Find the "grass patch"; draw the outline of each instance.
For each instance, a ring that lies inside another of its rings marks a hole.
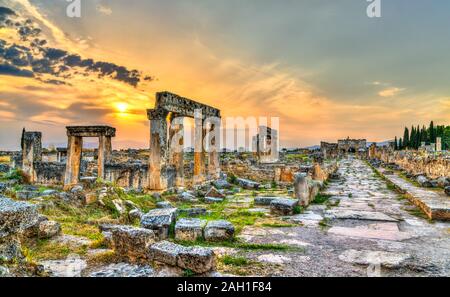
[[[0,156],[0,163],[10,163],[11,159],[10,156]]]
[[[236,266],[246,266],[251,264],[251,261],[244,257],[238,257],[227,255],[224,256],[220,258],[220,260],[223,264],[227,265]]]
[[[317,194],[315,198],[312,202],[312,204],[323,204],[327,202],[328,202],[331,197],[331,195],[328,195],[320,193],[318,194]]]
[[[238,249],[255,251],[258,250],[286,251],[304,251],[303,247],[295,247],[284,244],[276,244],[268,243],[270,244],[250,243],[246,243],[235,240],[233,241],[211,242],[207,242],[203,240],[193,241],[179,241],[175,240],[175,242],[181,245],[186,246],[192,246],[215,247],[225,247]]]
[[[71,246],[67,244],[53,242],[49,240],[43,240],[39,239],[33,242],[29,242],[23,250],[26,257],[30,262],[34,262],[36,260],[55,260],[68,258],[67,257],[72,254],[76,254],[81,256],[87,254],[87,246]]]

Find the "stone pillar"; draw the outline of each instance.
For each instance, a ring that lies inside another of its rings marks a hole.
[[[207,143],[208,161],[208,179],[219,179],[221,169],[220,168],[219,152],[220,146],[220,119],[208,120],[208,132],[205,138]]]
[[[98,139],[99,139],[98,156],[98,178],[104,179],[105,175],[104,170],[105,161],[106,147],[106,138],[104,135],[100,135]]]
[[[67,190],[78,183],[80,170],[80,166],[82,154],[82,149],[83,141],[82,137],[76,136],[68,136],[68,153],[66,163],[66,170],[65,175],[64,188]]]
[[[441,137],[437,137],[436,140],[436,151],[438,152],[442,151],[442,141]]]
[[[194,176],[193,178],[194,184],[199,184],[205,181],[205,160],[203,146],[203,142],[205,135],[205,130],[203,126],[204,122],[202,116],[201,111],[196,110],[194,120]]]
[[[183,118],[177,117],[171,121],[169,132],[169,162],[171,166],[175,169],[175,186],[180,187],[184,187],[184,135]]]
[[[167,174],[166,170],[167,164],[167,150],[168,146],[167,141],[167,122],[166,117],[167,115],[157,110],[149,111],[150,127],[150,154],[149,161],[148,184],[148,188],[151,190],[163,190],[167,188]]]
[[[105,163],[110,163],[112,160],[112,137],[110,136],[105,136]]]
[[[310,201],[309,200],[309,190],[307,174],[305,173],[297,173],[298,174],[295,174],[294,186],[295,196],[297,200],[298,198],[300,206],[308,206]]]
[[[272,162],[278,162],[279,160],[279,144],[278,131],[272,129],[271,132],[271,158]]]
[[[24,132],[22,136],[22,169],[29,177],[31,182],[35,182],[34,169],[34,162],[42,160],[42,132]]]

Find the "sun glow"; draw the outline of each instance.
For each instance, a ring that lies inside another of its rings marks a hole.
[[[116,106],[117,111],[121,113],[126,113],[128,109],[128,104],[124,103],[117,103]]]

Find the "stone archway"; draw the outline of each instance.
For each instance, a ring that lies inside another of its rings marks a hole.
[[[212,145],[208,153],[208,171],[205,165],[205,158],[204,141],[207,134],[217,134],[220,130],[220,114],[220,110],[180,96],[167,92],[161,92],[156,94],[156,101],[155,108],[147,110],[148,118],[150,121],[150,150],[148,180],[148,190],[163,190],[175,186],[184,186],[183,165],[183,147],[184,141],[181,136],[184,128],[180,118],[187,117],[194,118],[194,184],[200,184],[206,179],[207,175],[212,178],[217,178],[220,172],[219,155],[220,140],[219,137],[212,137],[210,141]]]
[[[72,186],[77,184],[79,180],[80,166],[82,154],[83,140],[84,137],[98,137],[99,141],[98,156],[98,178],[104,178],[104,165],[111,160],[112,150],[111,138],[115,137],[116,129],[108,126],[71,126],[66,128],[68,138],[67,157],[64,184],[64,189],[70,189]]]

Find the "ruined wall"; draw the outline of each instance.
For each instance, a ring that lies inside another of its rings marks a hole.
[[[398,151],[392,152],[382,151],[377,154],[378,159],[382,160],[383,162],[396,164],[409,173],[413,175],[425,174],[428,177],[433,179],[441,177],[450,177],[450,153],[432,153],[412,151]]]
[[[64,180],[64,176],[66,164],[62,163],[52,162],[46,162],[38,161],[34,163],[34,178],[35,182],[39,184],[50,185],[58,185],[63,184]]]
[[[124,163],[120,164],[105,164],[105,180],[116,183],[118,186],[126,188],[134,188],[136,189],[145,188],[147,185],[148,164],[136,163]]]

